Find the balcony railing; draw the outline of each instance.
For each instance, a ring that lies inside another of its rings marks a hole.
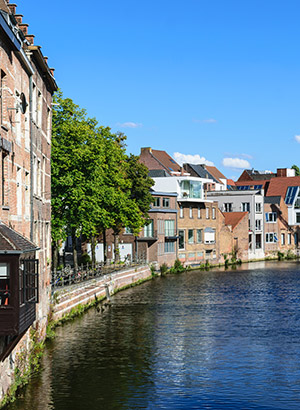
[[[157,240],[157,231],[155,230],[150,229],[148,230],[143,230],[139,235],[137,239],[138,240]]]
[[[166,238],[172,238],[177,237],[177,230],[173,228],[168,228],[170,229],[166,229],[164,234]]]

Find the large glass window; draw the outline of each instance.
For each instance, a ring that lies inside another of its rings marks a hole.
[[[202,197],[202,183],[198,181],[185,180],[180,182],[181,197],[192,198],[196,198],[201,199]]]

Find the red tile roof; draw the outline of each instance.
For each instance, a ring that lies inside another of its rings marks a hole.
[[[165,169],[170,175],[173,171],[177,172],[181,172],[181,168],[179,164],[165,151],[160,150],[156,150],[149,148],[142,148],[140,156],[140,162],[144,163],[148,168],[150,170]]]
[[[222,179],[228,179],[214,166],[205,166],[206,170],[211,174],[217,179],[219,180]],[[220,183],[222,183],[221,180]]]
[[[234,186],[236,185],[236,182],[231,179],[227,179],[227,185]]]
[[[297,177],[278,177],[271,180],[267,191],[266,196],[280,196],[284,199],[286,194],[287,188],[290,186],[300,186],[300,176],[295,176]]]
[[[248,215],[248,212],[223,212],[223,213],[225,217],[225,224],[227,225],[231,225],[233,230],[238,224],[239,224],[246,215]]]

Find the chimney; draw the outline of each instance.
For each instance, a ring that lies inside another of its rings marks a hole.
[[[50,71],[52,76],[54,77],[54,74],[55,68],[49,68]]]
[[[25,23],[20,24],[19,26],[21,30],[25,36],[28,34],[28,27],[29,25]]]
[[[48,64],[48,57],[46,56],[44,56],[45,63]]]
[[[22,22],[23,15],[19,14],[15,14],[15,16],[14,16],[16,20],[19,25],[23,23]]]
[[[9,9],[11,13],[11,14],[15,15],[17,6],[16,4],[8,4]]]
[[[149,152],[150,153],[152,153],[152,148],[150,147],[142,147],[141,150],[141,154]]]
[[[27,40],[28,40],[31,45],[34,45],[34,37],[36,36],[27,34],[26,36],[25,36]]]

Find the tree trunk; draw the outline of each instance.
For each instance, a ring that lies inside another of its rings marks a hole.
[[[96,263],[96,254],[95,250],[96,246],[96,237],[94,236],[92,236],[91,241],[91,246],[92,262],[92,266],[95,267]]]
[[[115,231],[114,232],[114,262],[117,263],[120,261],[119,246],[119,230]]]
[[[77,239],[75,235],[75,231],[72,231],[72,245],[73,255],[74,269],[77,270],[78,270],[78,258],[76,245]]]
[[[106,230],[104,227],[102,232],[103,238],[103,250],[104,260],[104,264],[108,263],[107,262],[107,250],[106,235]]]

